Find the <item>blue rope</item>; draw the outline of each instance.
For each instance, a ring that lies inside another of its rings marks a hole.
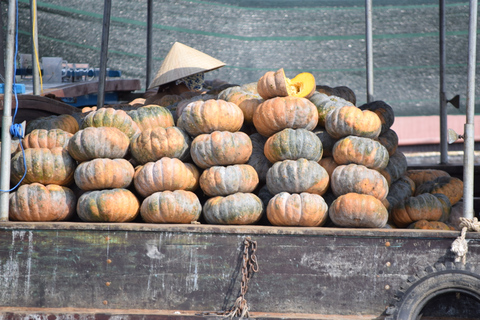
[[[27,168],[25,156],[25,152],[21,140],[24,135],[23,128],[21,124],[17,124],[13,123],[10,128],[10,134],[15,138],[19,138],[19,144],[21,148],[23,156],[24,168],[24,174],[21,180],[17,184],[16,186],[8,190],[0,190],[0,192],[9,192],[15,190],[21,183],[24,179],[27,172]],[[16,0],[16,14],[15,37],[15,45],[14,66],[14,70],[18,69],[17,68],[18,43],[18,0]],[[12,91],[14,95],[15,99],[15,109],[12,122],[13,122],[17,114],[18,108],[18,99],[16,87],[16,78],[14,74],[13,79],[13,84]]]

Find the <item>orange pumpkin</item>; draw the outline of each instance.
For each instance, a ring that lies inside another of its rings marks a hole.
[[[324,94],[325,93],[316,92],[308,99],[316,106],[318,114],[318,125],[323,127],[325,126],[326,118],[329,113],[335,109],[345,106],[355,106],[351,102],[337,96]]]
[[[198,220],[200,216],[202,208],[201,204],[196,194],[190,191],[180,190],[176,190],[174,191],[166,191],[153,193],[143,201],[140,210],[140,215],[145,222],[152,223],[172,223],[187,224]]]
[[[33,183],[20,186],[17,190],[10,195],[9,204],[9,219],[19,221],[61,221],[70,219],[74,215],[76,203],[76,198],[72,190],[66,187],[50,184],[46,186],[39,183]]]
[[[134,220],[139,213],[140,203],[133,193],[126,189],[118,188],[116,189],[112,189],[89,191],[82,194],[79,198],[77,204],[77,213],[82,221],[91,222],[128,222]]]
[[[370,138],[353,136],[348,136],[341,139],[336,142],[333,149],[333,157],[336,163],[340,165],[344,165],[352,163],[364,165],[369,168],[379,170],[384,168],[388,165],[389,157],[387,149],[378,142]]]
[[[210,134],[203,134],[198,136],[192,141],[191,148],[191,156],[194,163],[200,168],[205,169],[214,166],[224,165],[243,164],[248,161],[252,153],[252,143],[248,135],[242,132],[216,131]]]
[[[406,175],[415,182],[415,185],[418,186],[424,183],[424,182],[433,180],[441,176],[445,176],[449,177],[450,175],[449,173],[443,170],[433,169],[410,169],[406,171]]]
[[[263,205],[261,200],[254,193],[236,193],[225,197],[218,196],[210,198],[206,201],[203,207],[203,215],[208,224],[244,225],[253,224],[260,220],[263,210]]]
[[[244,122],[244,116],[242,111],[236,104],[222,100],[218,100],[210,99],[211,100],[203,101],[199,100],[188,104],[182,112],[180,117],[183,128],[192,136],[197,136],[201,134],[207,134],[216,131],[225,131],[236,132],[241,128]]]
[[[275,98],[269,99],[260,104],[256,110],[253,117],[253,123],[258,132],[262,135],[268,137],[286,128],[296,129],[301,128],[308,130],[312,130],[316,127],[318,120],[318,113],[314,104],[309,101],[308,99],[295,97],[277,97]]]
[[[155,162],[149,162],[142,166],[136,168],[134,176],[134,186],[138,193],[144,197],[147,197],[156,192],[163,191],[184,190],[191,189],[192,185],[195,181],[194,173],[190,167],[189,167],[179,159],[164,157]]]
[[[455,205],[463,196],[463,181],[455,177],[451,177],[443,176],[430,181],[425,182],[422,184],[417,186],[415,195],[418,195],[424,193],[429,193],[436,194],[438,193],[446,195],[450,201],[451,205]]]
[[[276,133],[267,139],[264,148],[264,153],[268,160],[273,163],[278,161],[289,160],[296,160],[302,158],[309,160],[318,161],[321,159],[323,152],[323,147],[321,141],[313,132],[303,129],[293,129],[288,128]]]
[[[388,218],[388,212],[380,200],[370,195],[351,193],[347,193],[334,200],[329,209],[329,216],[334,224],[341,227],[366,228],[382,228],[386,225]]]
[[[31,148],[25,150],[25,157],[22,151],[16,153],[11,160],[11,180],[13,184],[17,184],[22,178],[25,172],[25,164],[27,169],[26,175],[21,184],[27,184],[37,182],[45,185],[50,184],[54,184],[66,186],[73,182],[74,174],[76,167],[76,162],[63,147],[57,147],[52,149],[42,148]]]
[[[297,160],[285,160],[274,163],[267,173],[266,183],[270,193],[277,194],[281,192],[296,193],[306,192],[321,195],[325,193],[329,185],[329,177],[327,171],[315,161],[307,160],[302,158]]]
[[[245,88],[241,86],[235,86],[226,89],[219,93],[218,98],[224,100],[228,102],[235,103],[242,111],[244,115],[244,121],[247,123],[253,123],[253,116],[255,111],[260,104],[264,101],[257,92],[257,94],[251,92],[245,91]]]
[[[267,218],[272,225],[279,226],[317,227],[324,225],[328,216],[328,207],[324,200],[320,195],[308,193],[292,194],[286,192],[282,192],[276,195],[268,202],[267,211]]]
[[[409,197],[403,202],[399,202],[392,210],[391,215],[392,213],[393,222],[399,227],[406,227],[413,222],[421,220],[438,221],[442,217],[443,211],[443,203],[436,197],[428,192],[414,197]]]
[[[140,129],[130,116],[124,111],[120,109],[117,110],[113,108],[101,108],[97,110],[92,112],[91,112],[85,117],[82,126],[83,130],[88,127],[114,127],[118,129],[124,133],[130,139],[136,134],[140,133]]]
[[[113,159],[125,157],[128,151],[129,145],[129,138],[121,131],[114,127],[88,127],[75,133],[71,139],[69,140],[68,149],[69,154],[76,160],[80,162],[91,160],[97,158],[108,158]]]
[[[173,117],[170,111],[166,108],[161,106],[155,105],[146,105],[133,110],[126,112],[138,126],[141,132],[148,129],[160,127],[167,128],[175,125]]]
[[[60,115],[55,115],[44,117],[37,118],[28,122],[26,128],[25,133],[28,134],[36,129],[46,129],[44,130],[59,129],[74,134],[79,130],[79,125],[76,119],[72,115],[66,114]]]
[[[187,159],[190,155],[191,138],[184,130],[174,126],[172,127],[164,128],[160,127],[147,129],[132,138],[130,144],[130,150],[132,155],[140,164],[144,164],[148,162],[153,162],[158,160],[163,157],[177,158],[183,161]]]
[[[366,167],[362,165],[350,164],[348,165],[343,165],[336,167],[332,174],[330,184],[334,195],[338,197],[338,196],[349,193],[355,193],[371,195],[378,199],[383,201],[387,196],[389,190],[387,180],[377,171]]]
[[[275,72],[271,71],[264,74],[259,80],[257,84],[257,90],[260,96],[265,100],[277,97],[296,96],[294,97],[309,98],[315,91],[315,79],[313,75],[309,73],[301,73],[292,79],[288,79],[285,75],[284,69],[282,68]]]
[[[413,229],[434,230],[455,230],[455,228],[453,228],[444,223],[439,221],[434,221],[420,220],[415,222],[408,226],[408,228]]]
[[[359,107],[362,110],[369,110],[377,114],[381,121],[382,125],[381,134],[385,133],[393,125],[394,121],[394,112],[392,107],[383,101],[374,101],[365,104]]]
[[[375,139],[379,136],[382,126],[382,124],[378,115],[371,111],[367,110],[362,111],[362,110],[354,106],[344,106],[333,110],[327,115],[325,125],[326,130],[333,138],[338,139],[351,135]]]
[[[89,161],[82,162],[76,169],[74,175],[74,179],[77,186],[82,190],[93,190],[117,188],[127,188],[133,180],[134,173],[135,171],[133,165],[128,161],[124,159],[116,159],[100,158]]]
[[[252,166],[244,164],[237,164],[239,165],[221,166],[214,166],[203,171],[200,177],[199,183],[201,188],[207,196],[224,196],[238,192],[247,193],[253,192],[259,183],[258,174]]]
[[[52,129],[48,130],[44,129],[35,129],[25,136],[22,142],[24,149],[33,148],[46,148],[50,149],[58,147],[66,148],[70,139],[73,135],[73,134],[60,129]]]

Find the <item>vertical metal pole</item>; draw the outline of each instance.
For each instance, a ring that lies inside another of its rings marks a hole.
[[[108,54],[108,49],[109,31],[111,11],[111,0],[104,0],[104,8],[103,25],[102,32],[101,55],[100,64],[99,83],[97,101],[97,108],[101,108],[104,106],[105,90],[106,73],[106,69]]]
[[[31,16],[32,36],[32,65],[33,87],[33,95],[40,95],[40,85],[39,68],[36,57],[36,52],[38,55],[38,39],[37,16],[37,5],[35,0],[30,0],[30,12]]]
[[[4,108],[3,113],[1,135],[2,133],[1,156],[0,187],[1,190],[9,190],[10,186],[11,150],[11,138],[9,130],[12,123],[11,109],[12,101],[12,94],[13,78],[15,75],[14,65],[15,37],[15,33],[16,13],[17,9],[15,0],[10,0],[8,9],[7,32],[6,63],[6,69],[4,93]],[[8,221],[9,213],[9,192],[0,192],[0,221]]]
[[[447,116],[447,104],[445,90],[445,69],[446,63],[445,40],[445,33],[446,29],[445,24],[445,0],[439,0],[439,45],[440,63],[439,67],[440,87],[440,159],[440,163],[444,164],[448,163],[448,139]]]
[[[5,35],[3,29],[3,25],[4,25],[3,21],[2,8],[2,2],[0,1],[0,50],[0,74],[3,78],[5,75],[5,67],[4,63],[5,59],[5,53],[4,51],[6,46],[5,45]],[[1,77],[0,78],[0,83],[4,83]]]
[[[151,81],[152,62],[153,55],[152,57],[153,48],[152,50],[153,38],[153,0],[148,0],[147,9],[147,44],[146,67],[146,89],[148,89]]]
[[[464,202],[464,217],[471,219],[474,217],[473,199],[474,187],[474,149],[475,139],[474,135],[475,97],[476,54],[477,20],[478,0],[470,0],[469,29],[468,62],[467,103],[465,131],[464,146],[464,173],[463,177],[464,185],[464,194],[463,198]]]
[[[373,46],[372,41],[373,43],[372,34],[372,0],[365,0],[365,6],[366,28],[366,53],[367,83],[367,102],[374,101],[373,92],[374,92],[373,81]]]

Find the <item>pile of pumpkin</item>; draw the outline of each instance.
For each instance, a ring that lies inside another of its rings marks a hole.
[[[325,226],[372,228],[397,227],[452,229],[447,223],[452,209],[462,197],[463,182],[441,170],[408,170],[406,156],[397,149],[398,137],[391,127],[394,120],[393,108],[383,101],[376,101],[357,107],[354,93],[345,87],[316,86],[314,76],[304,72],[289,80],[281,69],[264,74],[258,82],[239,86],[228,84],[204,94],[162,97],[159,101],[149,98],[134,101],[124,108],[110,107],[90,109],[79,117],[68,115],[45,117],[29,122],[22,144],[12,156],[11,176],[12,186],[22,181],[19,188],[10,195],[10,219],[22,221],[58,221],[71,219],[77,215],[81,221],[122,222],[135,221],[155,223],[267,224],[271,225],[312,227]]]

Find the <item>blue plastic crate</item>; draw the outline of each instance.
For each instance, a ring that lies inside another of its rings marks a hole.
[[[24,84],[15,84],[15,86],[17,94],[24,94],[26,92]],[[0,94],[4,94],[4,83],[0,83]]]

